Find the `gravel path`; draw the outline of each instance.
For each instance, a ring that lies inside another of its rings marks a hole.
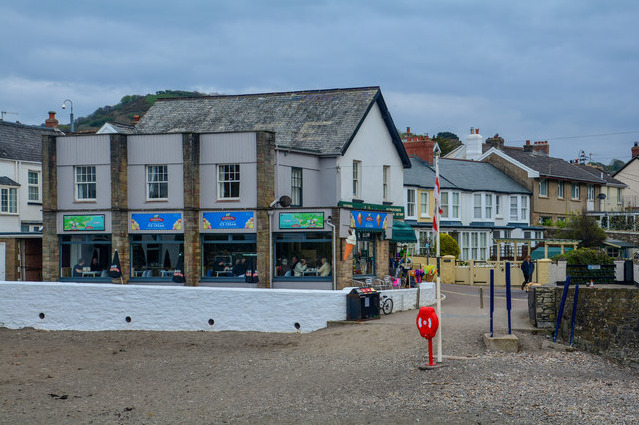
[[[0,424],[97,424],[322,423],[388,423],[485,424],[489,423],[558,424],[631,424],[639,422],[639,377],[634,370],[620,367],[599,357],[580,352],[559,352],[541,348],[547,336],[515,331],[520,338],[520,352],[513,354],[487,352],[481,340],[487,324],[486,311],[469,308],[462,314],[446,316],[448,298],[443,305],[444,366],[425,372],[418,367],[425,364],[427,342],[419,337],[415,324],[416,311],[396,313],[374,321],[333,327],[308,334],[280,334],[225,332],[66,332],[0,329]]]

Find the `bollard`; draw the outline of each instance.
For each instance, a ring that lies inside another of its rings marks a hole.
[[[507,304],[508,326],[508,332],[509,336],[512,333],[511,328],[511,279],[510,274],[511,271],[510,262],[506,262],[506,300]]]
[[[483,287],[480,287],[479,290],[480,305],[480,309],[482,309],[484,308],[483,301]]]
[[[553,338],[553,343],[555,343],[557,338],[559,328],[565,304],[569,286],[570,284],[571,277],[567,276],[565,281],[564,288],[557,318],[556,327],[555,332]]]
[[[571,322],[571,329],[570,340],[569,344],[571,348],[573,344],[574,331],[575,327],[576,312],[577,310],[578,297],[579,287],[579,283],[577,282],[575,286],[575,290],[573,308]]]
[[[490,334],[492,338],[493,336],[493,325],[494,303],[494,270],[490,270]]]

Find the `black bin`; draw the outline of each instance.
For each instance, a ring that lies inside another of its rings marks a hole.
[[[633,260],[625,260],[624,265],[624,283],[629,284],[633,284],[634,282],[634,267]]]
[[[379,317],[380,305],[380,294],[373,288],[354,288],[347,296],[347,320],[363,320],[378,319]]]

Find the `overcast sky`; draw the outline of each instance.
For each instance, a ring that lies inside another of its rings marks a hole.
[[[371,86],[380,86],[397,128],[420,133],[454,132],[463,139],[474,126],[486,138],[498,133],[511,145],[521,146],[526,140],[549,140],[551,155],[567,159],[576,158],[580,150],[606,165],[614,158],[628,161],[634,140],[639,142],[639,3],[635,0],[580,0],[566,1],[362,0],[292,0],[170,1],[160,0],[60,1],[5,0],[0,5],[0,110],[19,114],[6,114],[5,120],[40,125],[52,109],[61,123],[69,123],[69,111],[60,109],[63,99],[72,99],[76,117],[87,116],[100,106],[116,104],[124,95],[153,93],[167,89],[229,94]]]

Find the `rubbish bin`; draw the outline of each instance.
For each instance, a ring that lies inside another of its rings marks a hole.
[[[379,300],[379,293],[373,288],[354,288],[347,296],[347,320],[363,320],[378,319],[380,307]]]
[[[624,283],[629,284],[633,284],[634,282],[634,265],[633,260],[625,260],[624,265]]]

